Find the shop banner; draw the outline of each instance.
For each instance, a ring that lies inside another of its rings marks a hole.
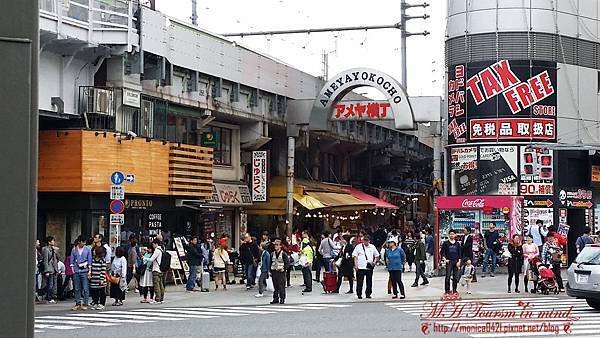
[[[479,148],[480,157],[479,164],[479,194],[484,195],[517,195],[518,191],[517,164],[517,146],[483,146]]]
[[[394,116],[391,110],[390,105],[387,101],[342,101],[337,103],[331,117],[331,121],[367,120],[394,120]]]
[[[451,195],[472,195],[477,194],[477,158],[478,156],[477,147],[460,147],[458,148],[452,148],[450,152],[451,153],[450,160],[451,182]]]
[[[528,228],[530,226],[535,226],[537,221],[540,220],[544,222],[544,224],[554,224],[554,210],[551,208],[524,208],[524,228]]]
[[[239,184],[231,184],[213,183],[213,192],[210,200],[208,201],[212,204],[226,205],[231,206],[235,206],[252,205],[252,198],[248,186]]]
[[[594,186],[598,186],[600,183],[600,165],[592,165],[591,168],[591,182]]]
[[[554,142],[556,138],[557,77],[556,63],[541,61],[515,60],[475,62],[450,66],[448,70],[448,144],[457,144],[482,141],[497,141],[501,142],[520,141],[537,141]]]
[[[267,151],[252,151],[252,202],[267,202],[268,198],[268,155]]]
[[[553,177],[554,173],[553,168],[553,151],[545,147],[525,146],[521,146],[520,159],[520,195],[553,195]]]
[[[565,188],[560,190],[558,195],[560,207],[573,208],[584,208],[589,209],[593,207],[593,192],[590,190],[569,188]]]

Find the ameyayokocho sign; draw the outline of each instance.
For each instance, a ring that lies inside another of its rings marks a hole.
[[[394,120],[394,115],[390,108],[390,103],[386,101],[342,101],[337,104],[336,105],[331,117],[331,121],[367,120]]]
[[[456,65],[449,67],[448,84],[448,132],[449,144],[457,144],[470,142],[501,141],[541,141],[552,142],[556,140],[557,93],[556,88],[556,63],[541,61],[500,60],[491,62],[478,62]]]
[[[253,151],[252,154],[252,190],[251,188],[252,200],[254,202],[267,202],[268,198],[268,151]]]

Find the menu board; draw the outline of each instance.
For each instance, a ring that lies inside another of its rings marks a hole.
[[[451,179],[451,195],[473,195],[477,194],[478,179],[477,170],[477,158],[478,156],[477,147],[459,147],[451,149],[450,165]]]
[[[479,166],[479,193],[482,195],[516,195],[518,191],[517,162],[517,146],[482,146],[479,150],[480,155]]]
[[[553,151],[545,147],[523,146],[521,148],[520,181],[521,179],[520,190],[521,195],[553,195]]]
[[[156,237],[156,236],[160,234],[162,229],[162,214],[160,213],[150,213],[152,214],[148,214],[148,235],[151,241],[152,240]]]

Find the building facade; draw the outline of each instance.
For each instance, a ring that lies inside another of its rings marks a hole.
[[[83,0],[64,2],[49,0],[40,2],[40,154],[38,234],[54,234],[61,244],[70,243],[80,234],[104,233],[114,246],[133,234],[145,241],[160,233],[167,238],[180,235],[229,235],[229,246],[236,249],[241,234],[248,231],[256,235],[263,229],[274,231],[281,220],[279,212],[260,218],[252,217],[253,202],[250,188],[252,151],[265,150],[269,153],[268,170],[270,179],[286,175],[286,130],[289,100],[314,99],[323,84],[323,80],[219,36],[130,1],[103,2]],[[430,147],[419,142],[416,135],[399,132],[388,126],[364,122],[331,123],[331,133],[306,132],[301,135],[297,149],[300,160],[295,163],[298,176],[317,181],[391,188],[398,182],[429,181],[427,174],[411,177],[412,167],[425,167],[432,152]],[[113,172],[122,172],[128,178],[123,184],[124,224],[110,214]],[[378,173],[393,171],[394,182],[385,182]],[[361,163],[367,159],[379,162],[372,166]]]
[[[594,147],[600,138],[599,92],[600,46],[599,32],[600,8],[597,1],[484,1],[449,1],[446,47],[447,83],[447,168],[446,175],[448,195],[464,197],[454,211],[439,211],[440,235],[442,239],[450,226],[468,225],[484,231],[493,220],[506,235],[518,233],[540,219],[569,237],[568,259],[575,258],[574,243],[586,225],[594,228],[594,206],[599,198],[593,171],[598,160]],[[512,196],[521,198],[523,203],[500,207],[492,201],[495,196]],[[521,216],[513,214],[513,209],[520,209]]]

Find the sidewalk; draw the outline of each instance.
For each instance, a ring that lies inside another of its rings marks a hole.
[[[107,299],[107,310],[116,309],[122,310],[138,308],[167,307],[204,307],[227,306],[262,305],[266,304],[271,300],[272,292],[267,291],[262,299],[254,297],[257,292],[257,288],[247,291],[244,285],[228,285],[226,292],[221,289],[214,291],[214,284],[211,282],[211,290],[207,293],[198,292],[192,293],[187,293],[183,285],[170,285],[166,286],[165,301],[163,305],[139,304],[140,296],[131,291],[127,293],[123,307],[111,307],[113,299]],[[344,282],[340,290],[340,294],[323,294],[321,285],[313,281],[313,293],[302,295],[302,275],[300,271],[293,271],[291,279],[292,287],[286,289],[287,296],[286,303],[290,304],[313,303],[340,303],[386,301],[391,301],[391,295],[387,295],[387,284],[388,274],[384,267],[378,266],[375,270],[373,278],[373,298],[358,300],[355,294],[344,294],[348,289],[348,283]],[[478,282],[472,284],[472,294],[467,296],[459,284],[458,291],[464,299],[515,297],[515,293],[507,294],[507,274],[498,274],[494,277],[478,278]],[[424,300],[439,299],[444,290],[444,276],[430,278],[428,286],[411,287],[415,277],[415,273],[406,271],[402,276],[406,292],[406,300]],[[36,312],[57,311],[68,311],[74,304],[74,300],[70,300],[54,304],[43,304],[35,306]],[[524,293],[522,282],[523,275],[520,276],[521,297],[543,296]]]

